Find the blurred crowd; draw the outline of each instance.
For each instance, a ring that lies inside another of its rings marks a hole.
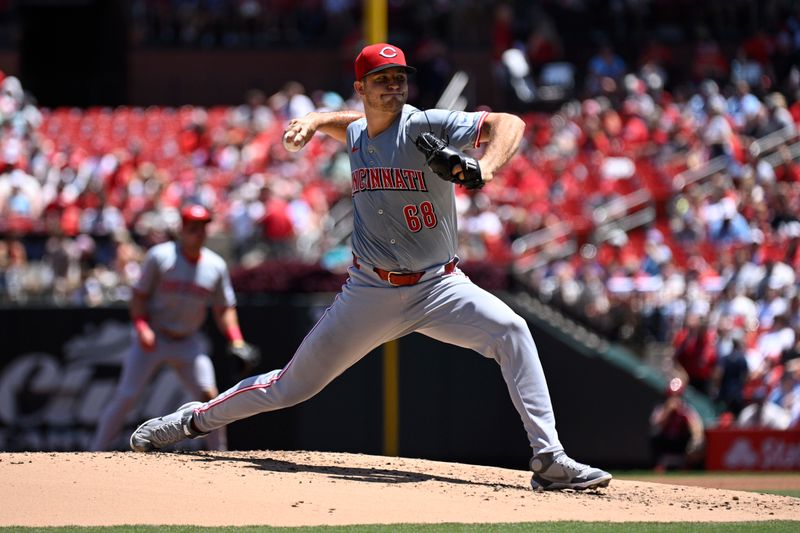
[[[608,337],[623,342],[713,399],[728,419],[782,429],[800,422],[800,278],[800,162],[800,71],[796,59],[800,50],[800,21],[796,11],[782,11],[788,2],[763,2],[777,27],[772,33],[756,32],[726,53],[714,43],[712,31],[700,32],[687,83],[675,83],[676,63],[668,48],[653,41],[635,61],[617,54],[609,39],[581,64],[580,90],[550,113],[522,111],[528,128],[519,154],[479,193],[457,193],[462,259],[510,266],[539,257],[541,267],[521,271],[520,284]],[[57,109],[37,108],[14,76],[0,76],[0,302],[11,304],[41,301],[92,306],[127,301],[144,251],[169,237],[179,223],[178,208],[189,197],[213,208],[209,243],[237,268],[286,258],[340,269],[348,263],[350,184],[348,156],[338,143],[319,135],[299,153],[285,152],[279,141],[286,120],[312,111],[360,107],[352,95],[310,90],[293,81],[272,95],[253,89],[239,106]],[[547,17],[520,43],[513,10],[499,10],[491,38],[498,51],[517,48],[532,71],[565,55],[556,30],[546,28]],[[617,228],[599,237],[597,213],[639,192],[656,215],[637,227]],[[155,10],[197,16],[215,2],[136,2],[151,31],[166,25],[151,19]],[[522,254],[513,246],[517,239],[560,226],[569,228],[540,247]],[[549,257],[550,248],[572,239],[577,253]],[[238,2],[239,13],[264,13],[262,2]],[[279,3],[287,10],[312,9],[317,3]],[[353,3],[322,2],[327,9],[355,9]],[[561,3],[539,2],[544,15]],[[649,23],[635,18],[630,33]],[[753,414],[751,405],[776,405]],[[536,92],[540,78],[531,78],[529,88]],[[448,2],[429,5],[447,11]]]
[[[177,228],[179,207],[190,197],[214,208],[215,218],[210,229],[212,243],[233,263],[245,266],[288,256],[310,262],[319,261],[325,251],[326,230],[331,226],[331,208],[337,201],[349,198],[349,168],[338,143],[320,136],[299,155],[289,154],[278,141],[287,120],[315,109],[335,109],[348,104],[335,93],[306,94],[299,82],[289,82],[281,91],[268,96],[254,89],[241,106],[211,108],[147,108],[39,109],[27,100],[17,78],[9,76],[0,81],[0,123],[4,131],[0,141],[0,260],[0,301],[22,302],[40,299],[95,305],[127,299],[143,250],[170,237]]]
[[[733,80],[721,88],[711,80],[703,80],[697,92],[684,98],[641,86],[646,77],[632,79],[628,73],[624,82],[629,91],[616,105],[602,95],[582,101],[581,109],[555,115],[568,150],[558,150],[559,186],[567,188],[573,179],[576,211],[551,201],[560,220],[577,211],[573,229],[590,225],[595,208],[624,197],[632,190],[649,190],[656,215],[644,225],[627,231],[616,228],[603,238],[585,241],[576,253],[530,272],[526,281],[542,297],[597,330],[628,345],[669,374],[677,375],[716,402],[725,419],[782,429],[800,424],[800,368],[788,364],[800,356],[800,298],[797,274],[800,263],[800,173],[799,102],[789,105],[781,92],[754,94],[745,80]],[[742,412],[751,403],[772,398],[784,416],[754,421]],[[627,160],[626,172],[610,172],[609,160]],[[589,164],[581,163],[581,142],[589,146]],[[687,183],[687,169],[703,178]],[[606,179],[597,184],[590,177],[605,174]],[[552,143],[537,152],[544,155]],[[773,146],[769,154],[759,147]],[[599,161],[600,172],[590,170]]]
[[[726,420],[738,420],[741,425],[761,425],[783,430],[800,424],[800,299],[797,274],[800,263],[800,175],[798,126],[800,107],[796,101],[789,110],[781,93],[770,93],[763,100],[751,94],[756,112],[751,121],[736,121],[739,98],[746,87],[741,81],[735,85],[738,91],[725,98],[716,85],[706,81],[699,92],[683,102],[661,100],[655,107],[656,125],[674,112],[677,127],[664,131],[635,125],[643,117],[646,125],[654,122],[636,111],[630,96],[620,104],[622,113],[611,112],[612,123],[620,124],[615,142],[622,144],[622,151],[605,155],[632,160],[632,178],[642,180],[632,188],[650,188],[657,216],[636,230],[613,229],[606,238],[584,243],[577,253],[530,272],[526,281],[540,296],[606,335],[627,344],[669,373],[678,376],[716,402]],[[658,180],[647,176],[652,163],[658,169],[660,160],[697,169],[715,167],[703,179],[685,186],[674,171],[660,177],[671,181],[672,192],[660,201]],[[576,195],[584,208],[613,200],[617,179],[598,186],[587,179],[577,180]],[[597,107],[595,98],[583,102],[584,111],[574,120],[562,120],[573,128],[575,140],[586,132],[586,107]],[[767,410],[774,415],[760,419],[744,411],[750,404],[769,400],[776,405]],[[758,152],[756,138],[772,135],[780,139],[770,157]],[[649,155],[637,160],[637,142],[645,142]],[[562,152],[558,156],[559,166],[580,160]],[[590,152],[596,159],[608,138]],[[579,175],[593,175],[578,163]],[[627,193],[617,189],[618,199]]]

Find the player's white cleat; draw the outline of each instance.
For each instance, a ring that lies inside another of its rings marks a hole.
[[[604,487],[608,486],[612,478],[611,474],[600,469],[576,462],[563,452],[539,454],[531,459],[530,466],[533,473],[531,484],[534,490],[540,489],[547,490],[575,489],[579,490]]]
[[[192,428],[191,421],[194,409],[203,403],[195,401],[184,404],[175,412],[156,418],[150,419],[139,426],[131,435],[129,443],[132,450],[139,452],[147,452],[166,447],[186,439],[191,439],[208,435]]]

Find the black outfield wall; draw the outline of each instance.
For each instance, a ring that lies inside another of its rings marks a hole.
[[[101,412],[112,393],[131,337],[126,308],[26,308],[0,308],[0,450],[85,450]],[[497,364],[473,352],[442,344],[415,333],[399,341],[399,455],[525,469],[530,453],[522,424],[511,403]],[[556,335],[531,323],[548,379],[562,441],[573,456],[611,468],[648,466],[647,418],[659,392],[619,367],[575,350]],[[383,356],[380,348],[357,363],[310,401],[280,412],[266,413],[233,424],[228,430],[231,449],[306,449],[380,454],[383,450]],[[329,294],[273,298],[239,307],[244,336],[261,347],[265,355],[262,371],[282,367],[332,299]],[[142,420],[172,410],[186,398],[172,372],[159,373],[126,421],[126,435],[121,435],[117,445],[124,450],[128,431]],[[224,340],[208,323],[206,332],[215,360],[221,390],[235,384],[240,377],[233,361],[223,357]],[[341,335],[358,335],[356,325]]]

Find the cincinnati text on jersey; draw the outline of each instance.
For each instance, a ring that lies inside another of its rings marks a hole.
[[[428,190],[423,172],[419,170],[382,167],[376,168],[358,168],[352,172],[352,193],[354,196],[357,192],[376,190],[406,190],[427,192]]]
[[[206,297],[211,294],[211,290],[207,288],[185,280],[173,280],[167,279],[159,282],[159,290],[172,293],[184,293],[195,296]]]

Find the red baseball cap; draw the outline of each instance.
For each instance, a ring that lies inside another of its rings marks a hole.
[[[404,68],[409,72],[416,72],[416,69],[407,65],[404,53],[400,48],[386,43],[377,43],[364,47],[355,60],[355,77],[359,80],[370,74],[387,68],[396,67],[400,67]]]
[[[209,210],[201,204],[190,204],[185,206],[181,210],[181,218],[185,221],[195,221],[208,222],[211,220],[212,216]]]

